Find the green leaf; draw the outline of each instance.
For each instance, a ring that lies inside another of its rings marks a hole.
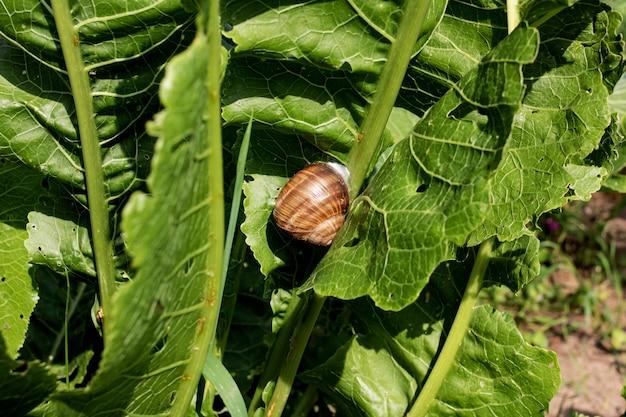
[[[602,186],[609,190],[620,193],[626,193],[626,175],[616,174],[606,179]]]
[[[608,99],[609,104],[611,111],[622,115],[626,113],[626,73],[620,79]]]
[[[84,223],[88,219],[75,221],[66,219],[63,215],[57,212],[53,215],[37,212],[31,212],[28,216],[29,221],[27,228],[29,237],[25,242],[25,246],[29,253],[31,263],[45,265],[58,273],[63,274],[69,271],[78,274],[95,278],[96,274],[93,258],[93,252],[88,229]],[[123,248],[117,247],[118,255],[114,257],[117,268],[116,274],[118,279],[129,279],[126,271],[128,259],[122,252]]]
[[[507,242],[498,242],[494,247],[485,276],[484,285],[497,284],[504,285],[516,292],[523,288],[530,282],[539,275],[541,267],[538,255],[539,255],[540,241],[533,235],[525,235],[515,240]]]
[[[246,236],[246,242],[251,248],[257,261],[261,266],[261,272],[267,276],[272,272],[288,263],[293,256],[286,244],[289,238],[278,231],[271,218],[275,200],[279,192],[293,174],[313,162],[334,160],[319,150],[329,150],[317,141],[315,148],[299,138],[279,133],[273,133],[265,129],[255,130],[253,143],[251,147],[251,155],[246,168],[247,179],[243,187],[245,196],[244,205],[245,220],[240,228]],[[393,108],[385,133],[388,143],[395,143],[408,136],[418,119],[415,115],[402,108]],[[255,121],[259,118],[255,112]],[[310,104],[304,109],[311,109]]]
[[[494,234],[501,240],[511,240],[525,233],[527,224],[536,215],[560,207],[570,200],[588,199],[592,191],[597,191],[606,172],[596,167],[583,166],[584,160],[598,145],[610,121],[610,115],[607,104],[608,90],[600,69],[611,53],[605,40],[607,34],[614,33],[606,7],[590,1],[580,1],[541,26],[541,43],[538,56],[535,62],[523,68],[527,91],[512,128],[511,137],[503,151],[502,160],[491,178],[490,209],[483,224],[470,240],[470,244],[475,244]]]
[[[104,313],[109,331],[104,335],[105,350],[97,373],[86,389],[56,394],[55,399],[63,415],[91,416],[95,414],[113,416],[122,412],[132,414],[164,414],[170,409],[175,393],[192,355],[200,329],[198,321],[206,301],[205,288],[209,271],[207,247],[212,243],[209,220],[214,211],[208,202],[210,173],[208,159],[199,156],[207,154],[208,148],[205,109],[207,102],[205,83],[209,50],[206,39],[198,38],[188,50],[178,56],[169,64],[160,95],[166,110],[157,115],[151,129],[159,138],[151,174],[148,181],[151,194],[135,193],[125,208],[123,226],[136,273],[132,282],[117,291],[113,298],[113,310]]]
[[[15,358],[19,349],[23,343],[30,316],[38,299],[36,286],[29,274],[28,254],[23,245],[28,235],[26,229],[26,218],[29,208],[23,201],[33,195],[32,190],[39,188],[41,179],[36,173],[25,174],[24,170],[14,165],[0,162],[0,237],[0,301],[0,330],[4,336],[3,347],[9,358]]]
[[[246,242],[252,250],[255,258],[261,266],[261,272],[266,276],[275,269],[283,265],[289,257],[289,252],[284,246],[288,240],[276,227],[272,222],[271,217],[276,198],[279,192],[290,176],[310,163],[323,160],[328,160],[328,157],[305,142],[301,142],[297,137],[291,137],[262,130],[254,131],[248,162],[246,166],[247,179],[243,187],[245,197],[244,204],[245,221],[241,224],[241,230],[246,236]]]
[[[34,273],[29,264],[29,256],[25,243],[28,237],[27,224],[29,210],[39,210],[45,213],[72,213],[76,216],[77,210],[62,198],[55,197],[49,190],[49,181],[36,171],[15,163],[0,159],[0,324],[0,330],[4,336],[8,355],[14,359],[24,340],[30,317],[39,297]]]
[[[118,196],[140,185],[147,172],[153,141],[144,132],[144,122],[158,106],[157,91],[166,61],[185,46],[184,35],[192,20],[178,0],[168,0],[155,3],[143,0],[129,5],[122,1],[102,2],[76,7],[72,10],[83,58],[89,70],[97,131],[103,148],[104,172],[108,190],[112,196]],[[74,105],[50,6],[45,3],[33,0],[21,1],[7,0],[2,2],[4,12],[0,18],[0,35],[8,41],[0,43],[0,116],[7,122],[0,125],[0,154],[22,162],[73,187],[84,188]]]
[[[345,415],[356,416],[389,417],[404,415],[427,378],[445,336],[446,324],[453,304],[435,290],[425,292],[418,302],[397,313],[383,312],[366,303],[357,303],[354,308],[360,322],[357,335],[325,363],[305,373],[304,378],[331,394],[344,407]],[[559,371],[555,354],[527,344],[509,316],[493,311],[489,306],[482,306],[474,309],[469,331],[463,341],[453,364],[427,414],[431,416],[471,416],[475,417],[500,415],[531,416],[542,416],[559,385]]]
[[[56,386],[56,378],[42,364],[37,361],[29,362],[13,360],[6,350],[7,346],[1,333],[0,335],[0,408],[4,414],[16,417],[20,417],[25,415],[48,397],[48,395],[54,391]]]
[[[402,6],[391,2],[385,2],[382,7],[372,7],[373,1],[357,1],[335,0],[319,2],[291,2],[275,0],[269,2],[236,0],[230,0],[224,3],[224,19],[233,29],[225,34],[235,43],[235,53],[251,53],[285,59],[295,59],[321,67],[346,70],[361,74],[379,74],[382,70],[389,48],[389,41],[393,39]],[[434,2],[430,9],[416,49],[423,45],[441,18],[446,1]]]
[[[512,291],[517,292],[538,276],[541,268],[538,255],[540,246],[539,240],[533,235],[525,235],[513,241],[503,242],[496,241],[493,246],[492,253],[484,276],[483,287],[494,285],[504,285]],[[431,276],[431,281],[440,283],[439,287],[449,287],[448,296],[452,299],[459,297],[455,282],[461,277],[469,277],[476,255],[474,248],[457,250],[456,259],[441,263]]]
[[[283,133],[300,135],[323,151],[343,160],[357,137],[358,126],[351,113],[351,104],[362,101],[345,87],[343,78],[327,79],[317,70],[283,62],[265,62],[248,59],[239,59],[230,63],[224,84],[223,103],[223,118],[229,124],[245,124],[252,117],[262,126],[266,126]]]
[[[521,65],[534,59],[538,42],[537,31],[531,28],[520,27],[489,53],[477,67],[469,73],[432,108],[417,124],[410,138],[398,144],[363,194],[353,202],[346,224],[335,240],[334,244],[302,289],[314,288],[317,293],[350,299],[368,294],[380,308],[399,310],[414,301],[439,263],[454,257],[455,247],[463,245],[469,236],[482,222],[488,197],[486,177],[492,167],[498,164],[501,151],[508,137],[513,113],[519,104],[523,93]]]
[[[229,413],[233,417],[247,417],[247,408],[235,381],[219,359],[213,355],[208,355],[203,370],[203,375],[207,381],[211,382],[223,401]]]
[[[30,238],[25,242],[25,247],[29,251],[31,263],[47,265],[57,272],[63,274],[69,270],[92,277],[96,276],[89,233],[87,226],[54,216],[32,211],[29,215],[28,233]]]
[[[470,3],[454,0],[449,0],[442,19],[420,52],[410,64],[399,100],[401,104],[419,115],[423,114],[429,108],[450,88],[477,65],[507,34],[507,26],[504,2],[488,0],[478,0]]]
[[[562,10],[575,4],[578,0],[522,0],[519,4],[521,19],[526,21],[533,26],[538,26],[542,24],[550,18]]]

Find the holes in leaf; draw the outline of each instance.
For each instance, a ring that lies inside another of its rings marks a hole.
[[[428,190],[429,186],[428,184],[424,183],[418,186],[416,190],[416,193],[422,193]]]
[[[224,25],[224,31],[227,32],[232,31],[233,29],[233,25],[231,23],[227,22]]]
[[[163,312],[165,308],[163,304],[160,299],[156,299],[154,302],[153,306],[153,310],[156,314],[161,315]]]
[[[340,66],[340,70],[346,72],[352,72],[353,70],[351,64],[347,62],[345,62]]]
[[[25,374],[28,370],[28,363],[25,361],[19,361],[19,365],[11,370],[11,374]]]
[[[343,247],[354,247],[359,244],[361,240],[360,237],[356,236],[344,244]]]
[[[247,182],[251,182],[253,181],[253,177],[250,175],[244,175],[244,181]]]
[[[183,268],[184,273],[186,274],[190,273],[189,272],[192,268],[193,267],[195,258],[190,258],[192,259],[187,260],[184,265]]]
[[[22,319],[24,319],[24,315],[23,314],[19,314],[19,318]]]
[[[4,276],[0,278],[0,282],[5,282],[6,280],[6,276],[5,278]]]
[[[568,187],[568,189],[566,193],[565,192],[565,197],[573,197],[575,194],[575,190],[571,188]]]
[[[587,90],[586,88],[586,92],[589,94],[592,94],[593,90],[592,88],[588,88]]]
[[[158,353],[158,352],[162,351],[166,344],[168,339],[168,335],[165,335],[162,337],[152,346],[151,353],[154,354]]]

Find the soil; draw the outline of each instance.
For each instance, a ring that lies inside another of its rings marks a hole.
[[[626,416],[626,401],[621,395],[622,386],[626,383],[626,352],[613,352],[602,345],[598,335],[592,333],[578,332],[566,336],[552,335],[548,337],[550,349],[557,353],[562,377],[561,388],[550,404],[550,409],[546,416],[551,417],[569,417],[579,412],[589,416],[614,417]],[[618,251],[624,254],[626,250],[626,211],[621,209],[621,213],[611,213],[624,196],[616,193],[596,193],[583,209],[585,219],[589,226],[598,221],[606,222],[602,235],[603,239],[613,241]],[[569,271],[561,270],[549,277],[553,283],[575,292],[580,282]],[[615,304],[615,292],[607,301],[608,304]],[[571,322],[582,318],[570,317]],[[617,215],[610,220],[611,214]]]
[[[572,334],[565,338],[554,336],[550,338],[550,349],[557,353],[561,372],[562,381],[560,390],[551,402],[548,417],[568,417],[579,411],[589,416],[610,417],[620,417],[626,410],[626,401],[621,396],[621,389],[626,377],[626,353],[612,353],[597,346],[596,341],[586,335],[580,334]]]

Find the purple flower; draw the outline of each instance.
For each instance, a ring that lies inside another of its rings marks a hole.
[[[545,227],[548,232],[548,233],[552,234],[558,231],[561,227],[559,222],[553,218],[551,217],[550,217],[545,220]]]

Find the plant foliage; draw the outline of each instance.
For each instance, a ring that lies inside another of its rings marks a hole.
[[[218,360],[231,372],[253,415],[271,414],[273,388],[293,336],[311,316],[311,292],[328,297],[306,351],[285,415],[307,405],[305,383],[321,392],[319,401],[339,407],[341,415],[378,417],[415,416],[412,407],[443,360],[450,366],[423,415],[542,416],[560,383],[555,354],[526,343],[508,315],[484,306],[473,307],[457,353],[449,357],[441,353],[457,325],[473,265],[481,260],[478,245],[495,242],[482,283],[520,290],[539,273],[535,218],[572,200],[585,200],[603,186],[620,189],[618,169],[622,167],[619,96],[608,97],[623,73],[621,15],[597,0],[562,1],[530,0],[519,2],[520,25],[509,29],[503,0],[431,0],[416,43],[403,45],[399,30],[408,0],[228,0],[221,2],[221,46],[214,41],[216,0],[69,1],[72,28],[57,26],[50,1],[0,0],[0,337],[0,404],[13,415],[54,416],[215,415],[211,381],[200,383],[195,403],[188,404],[204,366],[204,352],[210,351],[206,376],[219,375],[219,390],[235,389]],[[276,197],[291,175],[313,161],[349,162],[348,154],[363,137],[362,127],[378,91],[378,83],[395,41],[412,54],[373,161],[364,161],[368,179],[351,204],[346,222],[328,251],[292,241],[270,219]],[[76,86],[70,83],[59,34],[70,30],[89,79],[94,121],[102,153],[102,172],[112,236],[99,236],[113,245],[116,289],[102,329],[95,318],[98,282],[85,178],[85,157],[75,108]],[[223,303],[219,294],[223,212],[240,186],[244,194],[238,234],[230,260]],[[253,127],[243,184],[232,184],[243,130],[251,120]],[[221,123],[212,104],[221,98]],[[220,317],[216,335],[211,321]]]

